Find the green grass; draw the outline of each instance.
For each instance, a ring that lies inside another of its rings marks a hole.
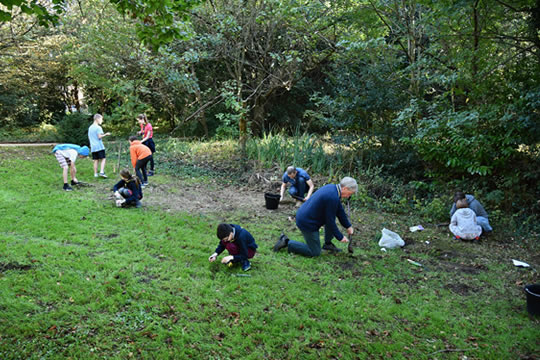
[[[422,233],[409,233],[405,230],[421,218],[353,209],[358,242],[355,256],[325,254],[315,260],[269,250],[283,227],[294,240],[301,235],[282,215],[252,220],[249,209],[224,215],[251,231],[260,247],[248,277],[237,277],[242,271],[206,261],[217,245],[215,226],[222,215],[164,212],[159,208],[117,209],[103,196],[117,179],[93,179],[90,160],[78,160],[79,179],[93,184],[70,193],[61,191],[61,169],[46,148],[0,149],[0,225],[0,359],[123,359],[130,358],[263,359],[370,358],[453,359],[509,359],[538,356],[539,320],[527,316],[523,285],[538,281],[537,273],[510,265],[513,257],[539,268],[538,252],[496,235],[478,245],[452,241],[445,230],[429,227]],[[383,225],[401,234],[409,244],[404,249],[382,252],[376,244]],[[181,173],[186,185],[215,173]],[[172,181],[172,175],[157,175],[151,181],[162,184]],[[426,265],[423,269],[407,263],[408,258]]]

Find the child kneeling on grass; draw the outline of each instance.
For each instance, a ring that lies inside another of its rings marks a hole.
[[[471,240],[478,239],[482,232],[482,227],[478,225],[476,215],[474,211],[468,207],[468,202],[466,198],[457,201],[456,204],[457,211],[452,215],[451,222],[449,226],[450,231],[453,233],[456,239]]]
[[[249,232],[238,225],[221,223],[217,228],[217,236],[220,242],[215,251],[209,258],[210,263],[211,262],[215,261],[218,255],[222,253],[226,249],[230,255],[222,258],[221,262],[230,266],[235,263],[240,263],[244,271],[248,271],[251,267],[248,259],[253,258],[258,247],[253,237]]]
[[[141,208],[141,200],[143,196],[140,180],[135,176],[130,173],[128,169],[124,169],[119,173],[122,179],[118,183],[114,185],[113,189],[116,200],[116,205],[119,207],[125,207],[134,206],[137,208]]]

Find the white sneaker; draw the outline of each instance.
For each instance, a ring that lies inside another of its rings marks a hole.
[[[99,176],[102,178],[108,178],[106,174],[104,173],[99,173]]]
[[[96,178],[99,176],[96,172],[94,175],[95,179]]]

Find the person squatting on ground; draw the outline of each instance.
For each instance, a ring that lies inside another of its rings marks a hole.
[[[120,171],[121,180],[115,184],[113,188],[114,194],[116,198],[116,206],[121,207],[125,207],[134,206],[139,209],[142,206],[140,201],[143,197],[142,187],[139,178],[131,174],[128,169],[124,169]]]
[[[474,196],[469,194],[465,195],[465,193],[459,191],[454,194],[454,203],[450,211],[451,218],[457,210],[456,202],[461,199],[466,199],[469,207],[475,213],[478,225],[482,226],[483,233],[487,235],[489,233],[493,230],[489,222],[488,214],[484,208],[478,200],[476,200]]]
[[[75,163],[78,157],[87,157],[89,154],[89,148],[86,146],[81,147],[77,145],[73,144],[58,144],[53,148],[52,152],[55,156],[63,170],[63,190],[68,191],[73,191],[72,187],[68,183],[68,167],[70,172],[71,180],[71,185],[78,185],[79,183],[76,176],[76,168]]]
[[[151,150],[152,156],[155,152],[155,144],[153,140],[153,130],[152,126],[149,122],[145,114],[139,114],[137,117],[141,130],[137,133],[143,136],[142,140],[140,141],[145,145]],[[154,176],[154,161],[153,156],[150,162],[150,169],[148,172],[148,176]]]
[[[129,138],[130,146],[130,152],[131,160],[135,173],[142,183],[142,187],[148,185],[147,173],[146,168],[147,164],[152,158],[152,154],[150,149],[139,141],[136,136],[132,136]]]
[[[301,231],[306,243],[290,240],[283,233],[274,247],[274,251],[278,251],[283,248],[287,247],[289,252],[311,257],[319,256],[321,252],[319,229],[324,225],[325,229],[324,244],[322,249],[337,252],[341,251],[331,242],[334,237],[342,242],[346,243],[350,240],[340,232],[336,224],[335,219],[337,217],[343,227],[347,229],[347,234],[352,235],[354,230],[345,212],[340,200],[347,199],[358,190],[358,186],[356,180],[350,177],[344,177],[341,181],[339,185],[333,184],[329,184],[322,187],[308,200],[301,206],[296,215],[296,222],[297,226]]]
[[[289,166],[286,171],[283,175],[282,179],[282,183],[280,193],[280,202],[283,201],[284,197],[285,190],[287,186],[287,183],[290,183],[289,194],[297,200],[297,204],[302,204],[299,202],[308,200],[311,196],[314,190],[314,184],[307,172],[301,168],[296,168],[293,166]],[[309,188],[307,194],[304,199],[307,185]]]
[[[94,122],[88,129],[88,136],[92,155],[94,171],[94,177],[98,177],[107,178],[105,171],[106,156],[105,155],[105,148],[103,143],[102,138],[111,134],[108,132],[104,133],[101,125],[103,122],[103,116],[100,114],[95,114],[93,118]],[[98,174],[98,168],[100,164],[100,171]]]
[[[218,256],[226,249],[228,251],[229,255],[222,258],[221,263],[232,265],[230,264],[240,263],[244,271],[249,271],[251,267],[249,259],[253,258],[258,247],[253,237],[249,232],[238,225],[221,223],[217,228],[217,236],[220,241],[215,251],[208,259],[211,262],[215,261]]]
[[[477,218],[475,212],[468,207],[467,199],[459,199],[456,203],[456,207],[457,209],[452,216],[450,225],[449,226],[450,231],[453,233],[456,239],[471,240],[478,239],[482,232],[482,227],[477,224]]]

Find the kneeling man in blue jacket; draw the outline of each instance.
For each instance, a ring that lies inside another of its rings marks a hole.
[[[322,249],[336,252],[341,251],[331,242],[334,237],[345,244],[350,240],[340,232],[335,221],[337,216],[342,226],[347,229],[347,234],[352,235],[354,231],[341,203],[342,198],[347,199],[353,194],[357,192],[358,186],[356,180],[350,177],[344,177],[341,181],[339,185],[333,184],[325,185],[312,195],[299,209],[296,215],[296,223],[303,235],[305,243],[289,240],[283,233],[274,247],[274,251],[278,251],[283,248],[287,247],[289,252],[311,257],[319,256],[321,252],[319,229],[324,225],[325,229],[325,242]]]

